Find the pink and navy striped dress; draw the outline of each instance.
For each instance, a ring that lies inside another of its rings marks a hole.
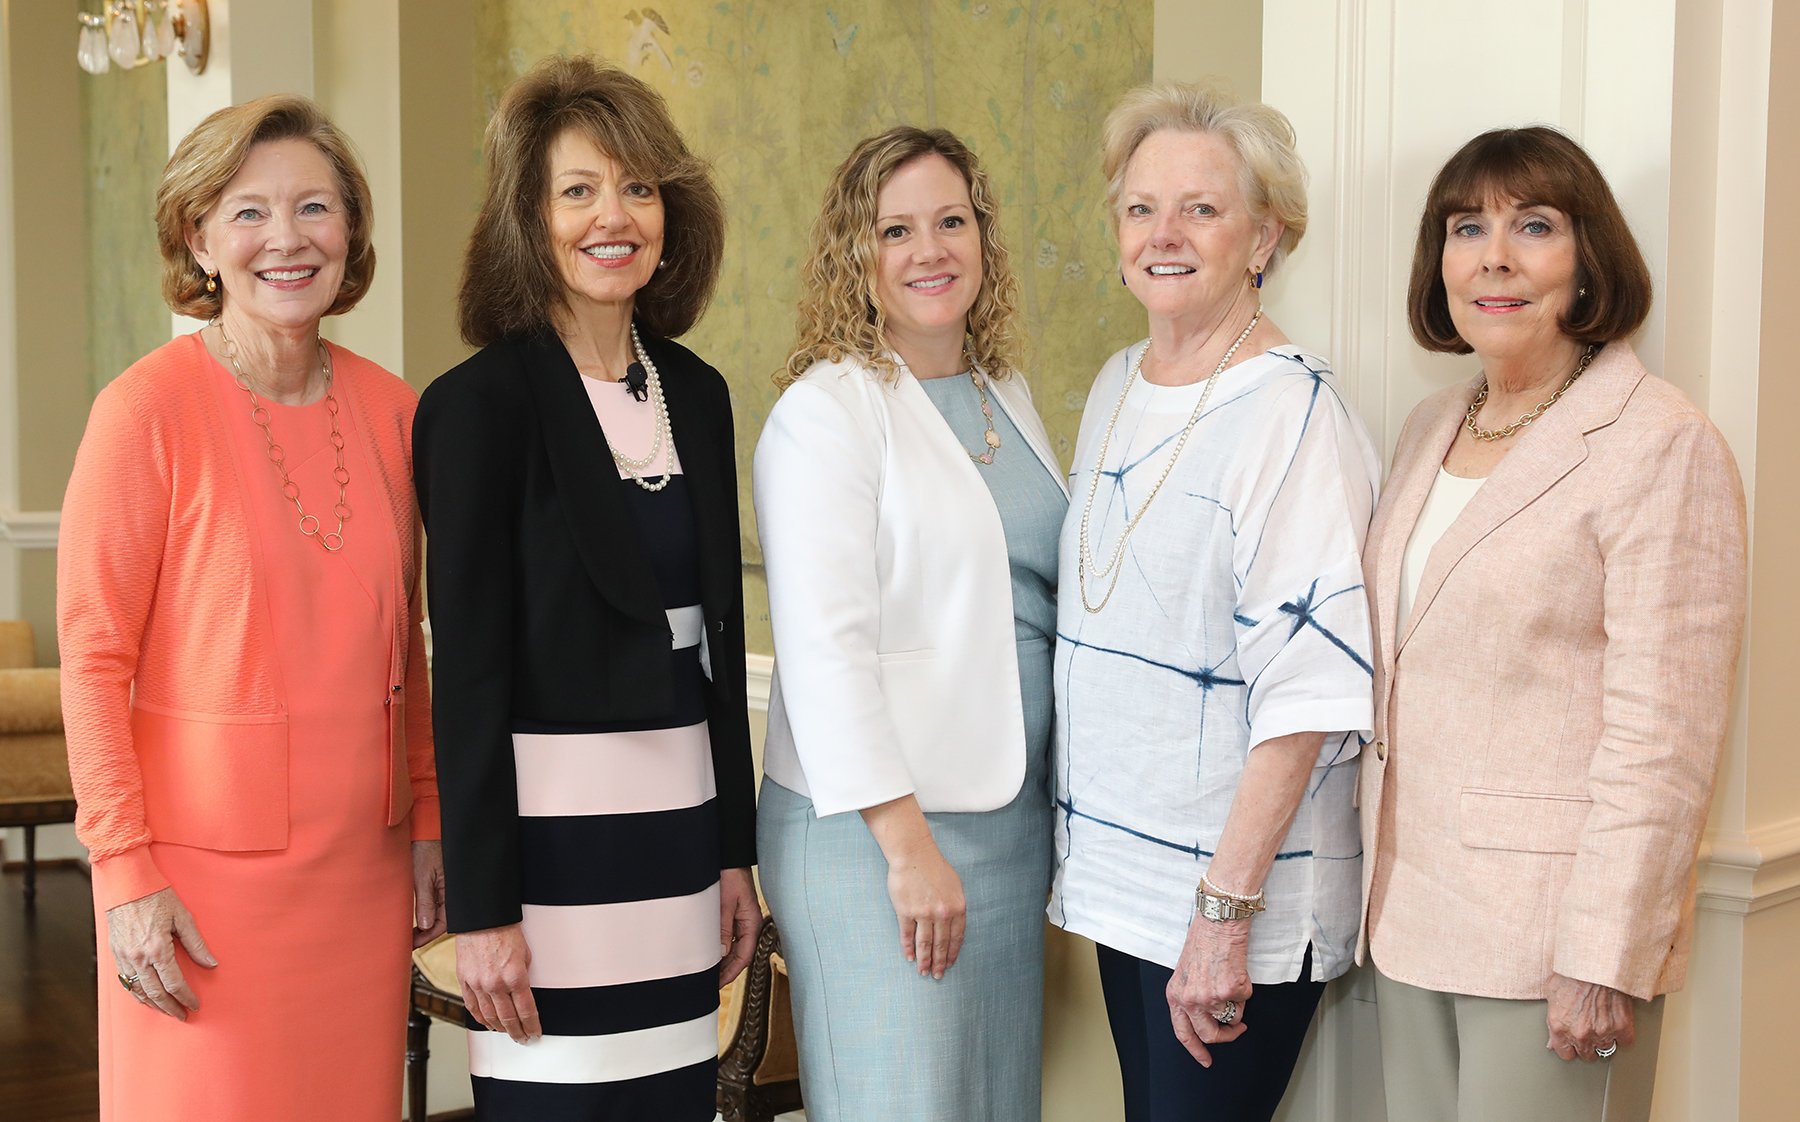
[[[642,545],[652,560],[673,636],[675,707],[660,720],[568,726],[514,720],[513,733],[522,863],[523,932],[531,953],[530,978],[545,1035],[526,1045],[469,1020],[469,1059],[478,1116],[486,1122],[601,1120],[709,1121],[714,1115],[719,960],[719,841],[704,689],[709,675],[694,517],[678,456],[671,447],[646,478],[673,472],[666,488],[653,493],[633,484],[623,490]],[[622,384],[581,379],[605,432],[628,455],[645,455],[653,439],[654,409],[633,399]]]

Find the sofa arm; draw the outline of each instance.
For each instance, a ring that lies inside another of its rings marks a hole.
[[[60,670],[56,668],[0,669],[0,735],[58,733],[64,731],[60,701]]]

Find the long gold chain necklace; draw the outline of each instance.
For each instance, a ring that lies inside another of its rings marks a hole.
[[[1100,479],[1112,438],[1125,401],[1150,348],[1146,345],[1130,366],[1104,433],[1092,472],[1079,528],[1078,545],[1078,586],[1084,610],[1095,615],[1106,606],[1116,588],[1122,573],[1122,560],[1128,541],[1170,475],[1198,421],[1205,411],[1217,382],[1237,351],[1259,324],[1263,314],[1260,304],[1250,322],[1219,360],[1153,487],[1124,527],[1105,566],[1097,565],[1093,555],[1090,532],[1091,516]],[[1097,603],[1090,601],[1087,576],[1091,570],[1095,578],[1107,582],[1105,591]]]
[[[616,465],[641,488],[649,492],[659,492],[667,487],[673,475],[674,457],[671,425],[659,372],[642,344],[634,322],[630,329],[632,347],[637,362],[644,367],[649,398],[654,412],[654,436],[649,452],[644,457],[632,457],[625,454],[608,438],[608,446]],[[665,445],[668,451],[662,477],[652,482],[644,477],[644,469],[651,468],[664,453]]]
[[[972,362],[968,375],[978,391],[980,408],[985,420],[984,449],[981,453],[968,453],[972,461],[984,466],[992,465],[995,459],[995,455],[1001,446],[1001,439],[994,426],[992,406],[985,388],[985,378],[978,374]]]
[[[218,327],[236,382],[248,395],[252,403],[251,418],[264,435],[269,459],[280,477],[282,495],[293,503],[299,515],[299,529],[303,535],[316,541],[325,551],[335,553],[343,547],[343,524],[352,516],[346,500],[349,477],[345,462],[345,441],[339,428],[339,405],[332,392],[333,370],[328,350],[321,339],[315,338],[320,357],[325,391],[324,401],[331,427],[329,441],[335,453],[334,478],[340,491],[332,512],[337,520],[337,530],[323,533],[320,518],[305,511],[298,486],[290,476],[285,464],[285,450],[274,438],[270,424],[270,414],[252,387],[239,359],[237,347],[219,318],[211,322]]]
[[[1484,429],[1477,424],[1476,415],[1489,396],[1489,386],[1485,380],[1469,406],[1465,419],[1465,427],[1474,438],[1486,442],[1497,441],[1511,436],[1522,428],[1528,426],[1559,400],[1585,372],[1598,350],[1597,346],[1590,344],[1584,351],[1571,375],[1549,398],[1510,424],[1499,429]]]

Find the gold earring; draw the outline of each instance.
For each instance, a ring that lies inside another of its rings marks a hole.
[[[1577,297],[1578,299],[1585,298],[1588,293],[1588,289],[1584,286],[1578,287]]]
[[[218,289],[217,278],[217,273],[206,273],[205,291],[210,294],[216,293]]]

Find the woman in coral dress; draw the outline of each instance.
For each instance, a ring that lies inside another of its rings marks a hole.
[[[69,486],[59,552],[59,616],[65,716],[82,839],[91,852],[98,935],[117,967],[99,987],[101,1119],[392,1120],[399,1110],[410,945],[441,931],[441,862],[418,592],[419,533],[409,482],[413,391],[386,370],[318,338],[320,318],[353,307],[373,276],[368,185],[342,137],[308,100],[276,96],[218,112],[181,142],[157,193],[165,295],[174,309],[212,322],[150,353],[98,395]]]

